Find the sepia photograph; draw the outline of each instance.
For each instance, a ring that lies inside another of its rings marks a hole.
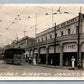
[[[84,32],[84,4],[0,4],[0,80],[84,80]]]

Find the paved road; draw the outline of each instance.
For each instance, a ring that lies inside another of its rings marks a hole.
[[[71,70],[57,69],[49,68],[45,67],[37,66],[30,65],[26,63],[22,65],[18,65],[6,64],[2,62],[4,61],[0,61],[0,76],[11,77],[11,76],[16,77],[78,77],[83,76],[84,78],[84,71],[82,70]]]

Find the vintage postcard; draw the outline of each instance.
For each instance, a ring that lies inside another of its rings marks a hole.
[[[84,32],[84,5],[82,4],[0,4],[0,52],[0,80],[84,80]]]

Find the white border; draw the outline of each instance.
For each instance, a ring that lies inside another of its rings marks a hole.
[[[15,81],[20,80],[84,80],[84,77],[0,77],[0,80],[17,80]]]
[[[0,4],[0,6],[84,6],[84,4],[19,4],[15,3],[17,4]]]
[[[0,77],[0,80],[28,80],[26,81],[31,80],[84,80],[84,77]],[[46,3],[40,4],[19,4],[15,3],[17,4],[0,4],[0,6],[84,6],[84,4],[44,4]]]

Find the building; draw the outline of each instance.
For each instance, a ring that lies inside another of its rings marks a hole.
[[[71,66],[71,59],[73,55],[75,59],[75,64],[77,67],[78,59],[81,58],[83,62],[84,58],[84,14],[79,14],[80,16],[75,17],[69,20],[58,25],[56,25],[56,32],[54,27],[37,34],[36,39],[36,44],[29,47],[29,51],[30,57],[34,57],[34,55],[36,55],[36,59],[37,63],[42,64],[50,65],[63,66]],[[81,34],[80,35],[80,37],[78,40],[78,34],[79,33]],[[56,35],[56,40],[55,37],[55,33]],[[79,54],[78,51],[78,47],[79,49]],[[79,27],[79,32],[78,29]],[[78,46],[79,43],[79,48]]]
[[[22,38],[17,40],[14,40],[11,44],[4,47],[4,50],[10,48],[20,48],[25,49],[25,53],[23,54],[25,54],[25,58],[26,60],[29,56],[28,48],[30,45],[34,45],[36,43],[36,39],[35,38],[31,38],[31,37],[26,36]]]
[[[26,36],[18,40],[13,41],[12,46],[12,47],[16,47],[17,49],[17,47],[22,48],[26,50],[28,46],[33,45],[34,45],[35,41],[36,42],[35,38],[31,38],[31,37]]]

